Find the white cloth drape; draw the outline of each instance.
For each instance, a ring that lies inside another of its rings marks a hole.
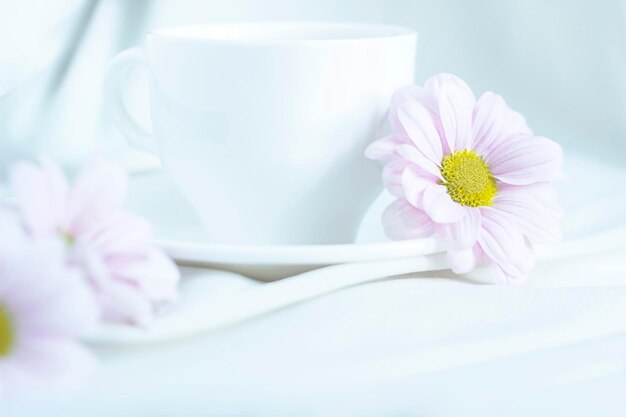
[[[276,416],[280,415],[317,416],[569,416],[623,416],[626,409],[626,320],[626,265],[623,260],[626,247],[614,252],[538,266],[528,287],[512,288],[462,284],[441,275],[432,279],[425,275],[375,283],[348,289],[227,329],[184,341],[147,348],[101,351],[102,365],[90,384],[75,394],[14,403],[7,416],[170,416]],[[188,280],[202,280],[202,272],[191,271]]]

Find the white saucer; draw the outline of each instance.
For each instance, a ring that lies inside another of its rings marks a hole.
[[[385,238],[380,223],[380,214],[392,198],[384,193],[373,205],[364,218],[356,244],[274,246],[224,245],[210,242],[193,210],[166,176],[157,171],[134,176],[131,183],[127,206],[129,210],[144,217],[153,224],[158,244],[162,247],[179,263],[226,270],[263,280],[272,280],[328,265],[352,262],[387,260],[421,256],[437,252],[437,245],[433,239],[392,242]],[[538,259],[578,256],[582,253],[602,250],[621,241],[622,227],[626,225],[626,197],[615,192],[614,184],[623,184],[626,180],[626,171],[579,155],[571,154],[566,156],[566,179],[556,185],[566,214],[563,224],[565,241],[556,247],[537,248]]]
[[[263,246],[259,245],[239,245],[211,243],[192,207],[185,201],[169,178],[159,171],[134,176],[131,181],[127,206],[129,210],[147,219],[153,224],[158,245],[162,248],[180,264],[192,266],[201,266],[230,271],[262,280],[273,280],[329,265],[362,261],[375,261],[420,256],[437,252],[437,246],[434,239],[427,239],[392,242],[385,238],[380,227],[362,227],[356,244]]]

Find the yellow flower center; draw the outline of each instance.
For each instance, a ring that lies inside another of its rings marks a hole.
[[[482,158],[472,150],[460,150],[448,155],[443,158],[440,171],[444,179],[442,184],[446,186],[448,193],[452,200],[462,205],[472,207],[487,206],[491,206],[497,190],[496,181],[489,167]]]
[[[75,238],[71,233],[62,231],[60,233],[61,237],[64,241],[67,246],[69,247],[73,246],[75,242]]]
[[[15,335],[12,322],[10,313],[4,305],[0,303],[0,358],[8,355],[11,351],[14,345],[15,339]]]

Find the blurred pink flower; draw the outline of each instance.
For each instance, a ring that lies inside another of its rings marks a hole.
[[[383,221],[387,235],[393,239],[420,238],[435,235],[447,253],[451,267],[457,273],[469,272],[480,262],[490,266],[499,282],[515,283],[523,281],[534,264],[531,241],[557,241],[560,237],[560,210],[550,183],[561,175],[562,151],[559,145],[549,139],[533,135],[522,116],[510,109],[499,95],[487,91],[477,101],[471,89],[458,77],[446,73],[430,77],[423,86],[403,87],[394,94],[389,113],[392,134],[376,141],[366,149],[366,156],[384,162],[383,178],[386,188],[398,199],[384,212]]]
[[[8,219],[5,211],[0,218],[0,233],[3,242],[0,248],[0,397],[26,389],[74,385],[82,381],[95,364],[94,358],[80,344],[76,338],[91,330],[97,319],[97,310],[92,293],[78,271],[65,263],[63,244],[57,239],[43,239],[33,240],[27,237],[14,219]]]
[[[26,229],[34,238],[56,236],[66,242],[69,263],[80,267],[87,278],[101,308],[102,316],[105,320],[145,325],[152,320],[155,303],[176,299],[179,276],[179,271],[173,262],[160,250],[153,245],[151,227],[147,222],[123,210],[122,205],[126,194],[127,178],[123,170],[110,163],[100,160],[92,161],[84,166],[71,186],[57,165],[48,160],[43,160],[38,164],[21,162],[12,167],[10,175],[10,186],[15,198],[15,205],[22,218]]]

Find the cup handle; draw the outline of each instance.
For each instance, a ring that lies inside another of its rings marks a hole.
[[[129,113],[124,102],[122,94],[127,78],[128,73],[134,69],[140,67],[146,70],[148,69],[148,62],[144,51],[138,47],[134,47],[125,50],[118,54],[111,62],[106,72],[104,82],[104,104],[107,115],[108,113],[116,126],[126,138],[129,144],[133,147],[150,153],[158,157],[158,148],[154,136],[139,125]]]

